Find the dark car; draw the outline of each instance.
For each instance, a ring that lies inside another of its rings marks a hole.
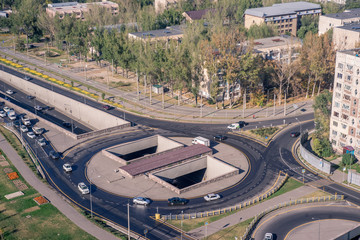
[[[188,201],[187,199],[176,197],[168,199],[168,205],[185,205]]]
[[[62,125],[67,128],[70,128],[71,127],[71,123],[67,122],[63,122]]]
[[[112,108],[108,105],[103,105],[103,109],[108,110],[110,110]]]
[[[52,150],[52,151],[49,152],[49,157],[53,159],[58,159],[60,156],[61,155],[57,152]]]
[[[55,108],[51,106],[46,106],[42,109],[46,111],[54,110]]]
[[[238,122],[240,127],[241,128],[247,125],[248,124],[244,121],[240,121]]]
[[[301,134],[298,132],[291,132],[290,136],[293,138],[297,137]]]
[[[35,97],[36,96],[28,95],[25,97],[30,100],[34,99]]]
[[[222,135],[218,135],[214,136],[214,141],[220,141],[220,142],[226,139],[226,136]]]

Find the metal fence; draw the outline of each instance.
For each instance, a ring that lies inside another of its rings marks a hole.
[[[313,203],[331,201],[339,201],[344,199],[344,195],[332,195],[330,196],[316,197],[299,199],[290,201],[276,205],[271,208],[266,210],[255,216],[253,220],[246,229],[244,234],[241,238],[241,240],[244,240],[251,239],[251,235],[253,230],[255,229],[258,222],[261,219],[267,214],[279,209],[290,206],[307,203]]]
[[[193,219],[198,218],[214,216],[238,210],[255,204],[260,202],[260,201],[264,200],[272,195],[284,184],[288,177],[288,174],[285,174],[284,178],[279,182],[272,188],[265,193],[254,198],[248,201],[243,202],[236,205],[225,208],[220,209],[216,209],[202,212],[188,213],[178,214],[174,214],[162,215],[161,217],[163,221],[170,220]],[[283,172],[279,172],[278,178],[277,181],[278,181],[282,173]]]

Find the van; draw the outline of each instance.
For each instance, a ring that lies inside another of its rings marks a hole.
[[[202,137],[200,136],[197,137],[192,140],[192,144],[200,144],[204,145],[208,147],[210,146],[210,140]]]

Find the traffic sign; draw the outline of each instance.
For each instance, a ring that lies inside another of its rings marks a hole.
[[[302,169],[302,173],[305,173],[305,169]]]

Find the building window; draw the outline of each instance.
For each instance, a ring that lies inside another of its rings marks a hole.
[[[357,75],[359,75],[360,71],[360,69],[357,69]]]
[[[357,130],[356,133],[359,137],[360,135],[360,130]],[[360,142],[360,140],[358,140],[358,145]]]
[[[347,64],[347,69],[351,71],[352,71],[353,67],[352,65]]]
[[[335,145],[336,145],[336,140],[332,140],[332,144]]]
[[[350,144],[354,143],[353,142],[352,138],[350,138]]]
[[[351,76],[349,74],[347,77],[347,80],[351,82]]]
[[[355,94],[356,96],[358,92],[356,88],[354,92]]]
[[[335,96],[336,98],[340,98],[341,97],[341,93],[337,92],[335,92]]]
[[[292,24],[289,24],[289,27],[292,27]]]
[[[346,100],[350,101],[350,96],[345,94],[344,94],[343,98]]]
[[[336,117],[339,117],[339,113],[335,111],[334,110],[334,114],[332,114]]]
[[[341,83],[336,83],[336,87],[341,89],[342,85]]]
[[[337,78],[342,79],[342,75],[343,77],[342,73],[338,73],[337,76]]]
[[[338,63],[338,68],[343,69],[343,64],[342,63]]]
[[[342,118],[346,120],[348,119],[348,115],[344,114],[342,114]]]
[[[347,125],[342,123],[343,124],[341,124],[343,129],[346,129]]]
[[[356,111],[355,113],[355,109],[353,109],[352,114],[355,115]]]
[[[347,104],[343,103],[342,108],[346,110],[349,110],[350,106]]]
[[[352,128],[350,131],[352,135],[354,134],[354,130]]]
[[[353,102],[355,106],[357,103],[355,98]]]
[[[332,129],[332,134],[335,136],[337,136],[337,131],[333,130]]]
[[[358,79],[356,79],[356,85],[358,85]]]
[[[333,122],[333,126],[337,127],[338,126],[338,122],[334,121]]]
[[[355,121],[356,120],[352,119],[352,125],[354,125]]]
[[[351,91],[351,86],[345,84],[344,86],[345,90]]]
[[[289,29],[289,32],[292,32],[292,29]]]
[[[335,102],[335,107],[338,107],[336,108],[340,107],[340,106],[339,102]]]

